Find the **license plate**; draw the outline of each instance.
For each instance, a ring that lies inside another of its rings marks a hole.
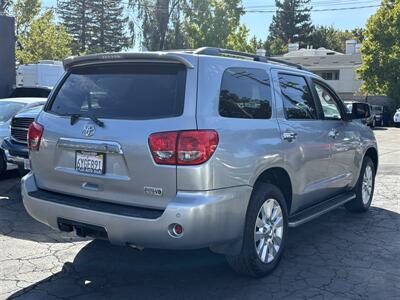
[[[93,152],[80,151],[76,151],[76,155],[75,166],[76,171],[83,173],[94,174],[100,175],[104,174],[104,162],[105,154],[101,153]]]

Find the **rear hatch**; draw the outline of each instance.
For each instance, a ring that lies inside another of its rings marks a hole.
[[[116,203],[163,209],[176,194],[177,179],[176,166],[158,165],[153,160],[148,143],[148,138],[152,133],[188,129],[196,129],[195,114],[197,77],[195,70],[180,62],[153,60],[147,60],[108,63],[98,61],[71,67],[57,88],[37,121],[44,129],[39,151],[31,151],[31,165],[38,187],[46,190]],[[194,57],[187,57],[191,64],[195,65]]]

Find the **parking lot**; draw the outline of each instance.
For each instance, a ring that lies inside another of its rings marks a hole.
[[[37,299],[125,299],[203,299],[207,298],[226,299],[323,299],[327,298],[350,299],[400,299],[400,128],[379,128],[374,131],[379,143],[380,161],[374,198],[370,212],[359,215],[352,214],[341,208],[336,210],[299,228],[291,229],[287,251],[279,267],[271,276],[261,279],[244,278],[233,273],[225,263],[223,257],[212,253],[207,250],[187,251],[136,250],[128,248],[112,246],[106,242],[86,240],[54,231],[34,220],[25,212],[20,195],[18,172],[12,172],[0,181],[0,298]]]

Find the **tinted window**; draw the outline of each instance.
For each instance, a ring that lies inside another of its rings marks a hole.
[[[43,88],[16,88],[12,93],[10,97],[10,98],[23,97],[40,97],[47,98],[51,91],[51,89]]]
[[[51,112],[63,115],[68,114],[93,115],[100,118],[131,119],[147,119],[171,117],[181,115],[183,111],[186,71],[185,66],[168,64],[125,64],[123,65],[105,65],[85,67],[72,70],[55,97],[50,109]]]
[[[271,117],[271,93],[269,77],[266,71],[258,69],[234,68],[229,68],[224,72],[222,80],[220,95],[219,112],[221,116],[233,118],[267,119]]]
[[[286,116],[289,119],[317,119],[317,114],[314,102],[309,88],[304,77],[292,75],[283,74],[279,74],[279,78],[283,99]]]
[[[332,94],[325,88],[317,83],[314,84],[318,96],[320,101],[324,116],[325,119],[333,119],[340,120],[341,118],[340,110]]]

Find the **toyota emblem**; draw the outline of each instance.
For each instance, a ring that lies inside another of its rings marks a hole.
[[[90,137],[94,135],[95,131],[95,126],[91,124],[86,124],[83,129],[82,132],[83,135],[87,137]]]

